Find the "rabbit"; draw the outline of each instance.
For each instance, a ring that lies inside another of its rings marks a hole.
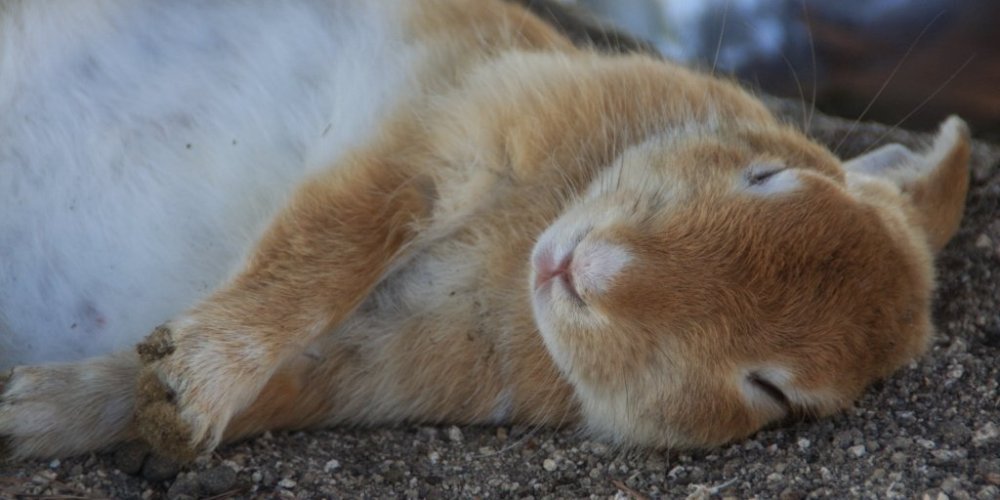
[[[573,426],[618,446],[704,448],[737,440],[793,416],[826,416],[850,406],[868,385],[921,356],[932,333],[933,258],[958,228],[968,185],[969,132],[960,118],[950,117],[923,151],[892,144],[846,161],[770,114],[758,98],[733,83],[644,54],[613,56],[576,45],[518,4],[487,0],[301,1],[268,4],[150,2],[14,3],[0,13],[0,91],[4,206],[0,214],[2,328],[17,344],[49,335],[48,345],[3,353],[4,363],[17,365],[0,384],[0,432],[6,457],[66,457],[141,439],[164,455],[187,461],[226,442],[273,430],[407,422]],[[115,330],[91,348],[73,336],[98,337]]]

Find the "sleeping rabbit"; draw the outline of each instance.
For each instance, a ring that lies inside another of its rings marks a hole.
[[[188,459],[228,441],[271,430],[409,421],[577,426],[610,442],[628,446],[708,447],[735,440],[788,417],[828,415],[849,406],[867,386],[921,355],[929,339],[933,259],[960,223],[967,184],[968,129],[952,117],[923,152],[892,144],[846,162],[770,114],[757,98],[732,83],[644,55],[612,56],[575,45],[522,7],[497,0],[182,2],[148,0],[137,2],[16,2],[0,11],[0,348],[0,365],[14,368],[0,386],[0,435],[14,458],[72,455],[140,438],[170,457]]]

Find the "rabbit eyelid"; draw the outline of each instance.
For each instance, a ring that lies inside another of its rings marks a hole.
[[[792,404],[785,392],[777,385],[758,372],[752,372],[747,375],[747,380],[754,388],[756,393],[755,397],[759,399],[762,396],[770,398],[771,402],[779,405],[786,415],[793,414],[793,409]]]
[[[790,372],[783,368],[771,366],[757,367],[742,372],[741,390],[744,398],[750,406],[763,410],[776,418],[787,416],[795,413],[795,409],[805,401],[799,401],[801,395],[791,386],[792,376]]]
[[[794,191],[800,187],[799,179],[794,170],[782,165],[755,164],[744,169],[741,176],[741,182],[743,190],[758,196],[774,196]]]

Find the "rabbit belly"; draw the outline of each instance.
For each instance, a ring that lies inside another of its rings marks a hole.
[[[344,150],[365,140],[409,89],[421,50],[402,40],[403,8],[374,2],[147,2],[24,3],[0,14],[0,218],[0,370],[18,364],[80,359],[128,347],[162,322],[202,299],[236,268],[265,225],[305,175],[334,161]]]

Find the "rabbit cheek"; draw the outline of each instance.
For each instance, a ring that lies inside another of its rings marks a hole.
[[[720,380],[704,374],[696,378],[689,379],[683,390],[675,394],[673,399],[664,403],[666,410],[664,427],[671,445],[695,447],[706,447],[717,446],[752,434],[769,423],[781,418],[787,413],[781,403],[768,401],[763,408],[756,408],[747,404],[736,389]]]
[[[569,269],[576,292],[583,301],[596,300],[612,286],[621,272],[633,259],[627,249],[619,245],[599,241],[597,242],[584,241],[576,249]]]
[[[717,363],[701,363],[692,360],[694,355],[681,346],[673,353],[668,346],[663,349],[668,358],[646,361],[643,371],[630,374],[622,383],[628,390],[595,384],[577,387],[588,431],[603,438],[627,445],[678,447],[707,447],[716,446],[750,435],[769,423],[778,420],[787,414],[785,407],[779,402],[760,400],[761,408],[754,407],[745,400],[737,387],[718,375],[717,371],[730,371],[733,367]]]

